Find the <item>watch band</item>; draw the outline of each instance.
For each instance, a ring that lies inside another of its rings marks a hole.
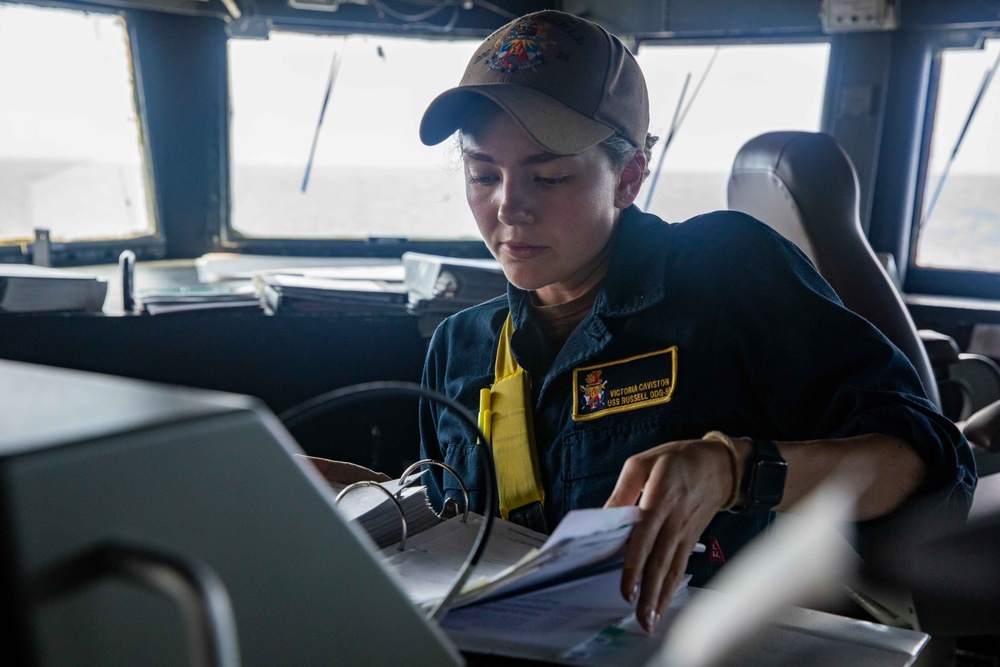
[[[744,477],[744,510],[756,512],[768,512],[782,501],[788,465],[773,442],[764,438],[747,437],[753,447],[753,452],[748,462]]]

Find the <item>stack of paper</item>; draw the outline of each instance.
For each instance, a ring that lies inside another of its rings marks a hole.
[[[556,585],[510,597],[457,609],[446,615],[441,624],[447,635],[461,650],[481,654],[492,654],[559,664],[611,667],[638,667],[647,663],[662,641],[663,629],[688,599],[687,576],[682,582],[656,632],[648,633],[639,626],[632,606],[620,594],[621,569],[578,577]]]
[[[637,507],[575,510],[567,514],[550,537],[501,519],[495,519],[485,554],[463,590],[453,603],[454,607],[495,599],[546,586],[618,565],[621,561],[626,540],[639,516]],[[428,606],[443,598],[473,546],[482,517],[471,513],[469,523],[463,523],[457,518],[438,524],[407,541],[407,549],[403,552],[389,548],[382,551],[383,560],[399,577],[404,590],[415,603]]]
[[[425,486],[409,486],[396,496],[403,513],[402,520],[396,504],[383,492],[375,488],[361,486],[352,489],[341,497],[337,505],[338,510],[350,521],[357,521],[381,549],[400,541],[402,536],[402,521],[405,520],[408,536],[416,535],[437,524],[440,520],[430,504]],[[378,484],[391,494],[395,495],[400,489],[399,480]],[[347,485],[331,483],[331,487],[338,495]]]
[[[150,315],[220,309],[247,308],[258,311],[261,307],[261,303],[252,286],[249,282],[235,285],[201,285],[187,286],[171,289],[154,289],[140,290],[136,295],[136,299],[144,311]]]
[[[421,533],[408,538],[405,551],[400,551],[393,546],[383,549],[380,555],[387,566],[396,574],[403,589],[415,604],[429,608],[446,596],[474,545],[483,519],[481,515],[470,513],[468,522],[463,523],[458,517],[442,522]],[[544,544],[547,536],[496,517],[485,552],[467,586],[476,587],[502,576],[511,568],[538,551]]]
[[[684,582],[653,633],[641,629],[631,607],[620,595],[621,568],[594,573],[595,568],[571,569],[543,586],[508,594],[530,581],[529,576],[518,577],[504,595],[485,598],[448,613],[441,626],[461,650],[531,659],[561,664],[606,667],[645,665],[652,667],[707,667],[795,665],[899,667],[911,666],[929,638],[924,633],[788,606],[793,602],[824,588],[840,586],[852,560],[841,548],[842,539],[836,529],[850,513],[857,489],[825,485],[796,507],[801,519],[758,539],[735,556],[712,582],[713,590],[687,589]],[[559,537],[559,528],[539,554],[564,550],[566,556],[582,558],[590,552],[596,559],[602,550],[592,541],[603,533],[576,530],[569,541]],[[544,568],[537,569],[537,577],[545,577]]]
[[[400,283],[382,280],[330,278],[315,274],[303,275],[264,272],[254,275],[253,282],[258,294],[269,312],[290,311],[315,312],[406,312],[407,288]]]
[[[329,277],[364,278],[384,279],[382,270],[393,271],[399,270],[399,277],[390,279],[402,281],[401,265],[398,259],[326,257],[312,257],[277,255],[257,255],[246,253],[208,253],[196,259],[195,264],[199,282],[204,283],[220,282],[236,280],[250,280],[254,274],[263,272],[284,273],[297,273],[307,269],[326,268],[333,272]]]
[[[409,290],[409,302],[411,311],[421,314],[429,313],[450,314],[506,293],[507,281],[498,262],[491,259],[465,259],[408,252],[402,255],[406,286]]]
[[[446,615],[441,624],[447,635],[461,650],[479,654],[490,654],[583,667],[774,667],[778,665],[807,665],[821,667],[905,667],[912,665],[929,638],[926,634],[800,608],[786,608],[730,656],[720,661],[676,663],[662,660],[658,653],[670,642],[683,642],[683,638],[666,639],[692,602],[705,598],[717,599],[738,609],[748,609],[746,602],[712,590],[688,588],[684,580],[654,632],[646,632],[638,623],[633,609],[619,594],[621,571],[609,571],[524,594],[458,609]]]

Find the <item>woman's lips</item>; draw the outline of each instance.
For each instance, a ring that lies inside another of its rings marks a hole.
[[[535,257],[545,250],[545,246],[540,246],[518,243],[503,242],[501,246],[502,251],[513,259],[520,260],[524,260],[531,259]]]

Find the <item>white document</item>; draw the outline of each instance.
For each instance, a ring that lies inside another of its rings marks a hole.
[[[685,578],[664,618],[661,628],[653,633],[646,633],[636,622],[633,607],[620,596],[621,569],[616,569],[543,589],[450,611],[440,625],[460,649],[478,653],[495,654],[573,665],[642,665],[659,647],[666,621],[686,599],[686,585],[689,578]]]
[[[723,598],[731,596],[711,590],[688,588],[686,578],[653,634],[645,632],[638,624],[631,606],[619,594],[620,569],[528,593],[453,610],[440,622],[443,629],[460,650],[551,662],[557,664],[602,667],[635,667],[652,665],[675,619],[692,600],[704,596]],[[913,664],[928,639],[927,634],[789,606],[716,667],[773,667],[807,665],[814,667],[907,667]]]
[[[558,582],[564,577],[579,576],[594,567],[618,563],[632,526],[638,519],[638,508],[626,508],[575,510],[566,515],[552,536],[546,536],[501,519],[496,519],[483,557],[452,606],[456,607]],[[457,518],[444,522],[408,539],[405,551],[401,552],[390,546],[380,552],[382,559],[397,576],[403,588],[414,602],[421,605],[430,605],[444,597],[472,548],[482,520],[481,516],[470,514],[469,523],[463,523]]]
[[[404,552],[394,546],[383,549],[380,553],[384,563],[396,574],[401,585],[411,600],[418,605],[431,605],[445,596],[472,548],[484,517],[470,512],[468,522],[464,523],[456,518],[443,522],[409,538]],[[472,585],[492,579],[544,545],[547,536],[501,519],[495,519],[491,536],[485,552],[468,583]]]

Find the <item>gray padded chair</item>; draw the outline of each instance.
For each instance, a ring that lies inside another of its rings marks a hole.
[[[850,159],[831,136],[822,133],[774,132],[759,136],[747,142],[737,154],[728,185],[729,208],[751,214],[794,242],[807,254],[847,306],[870,321],[904,352],[916,368],[931,398],[941,406],[938,382],[962,377],[953,370],[964,366],[1000,378],[995,362],[962,354],[952,338],[931,332],[918,332],[893,281],[869,245],[860,224],[858,182]],[[995,580],[996,527],[1000,521],[994,500],[977,497],[975,503],[988,506],[992,522],[941,540],[927,540],[915,531],[903,531],[906,537],[879,560],[875,573],[859,577],[851,586],[851,597],[883,624],[917,627],[936,636],[934,653],[950,653],[952,636],[997,633],[995,589],[982,583]],[[977,450],[981,475],[985,472],[982,460],[989,460],[1000,447],[1000,399],[972,413],[964,422],[951,416]],[[980,397],[972,404],[963,406],[964,413],[990,399]],[[959,561],[964,567],[949,567]],[[902,562],[899,554],[910,554]]]
[[[748,141],[737,153],[728,184],[728,207],[755,216],[798,245],[828,281],[847,307],[869,320],[907,356],[916,369],[931,400],[942,406],[938,383],[953,376],[962,379],[962,374],[947,370],[965,363],[967,375],[971,364],[981,370],[986,386],[993,382],[995,395],[984,396],[965,391],[962,413],[951,417],[960,423],[969,418],[964,430],[971,443],[987,450],[1000,450],[1000,402],[1000,370],[990,359],[961,354],[951,338],[930,332],[918,332],[894,282],[868,243],[860,223],[858,179],[849,157],[829,134],[789,131],[765,133]]]

